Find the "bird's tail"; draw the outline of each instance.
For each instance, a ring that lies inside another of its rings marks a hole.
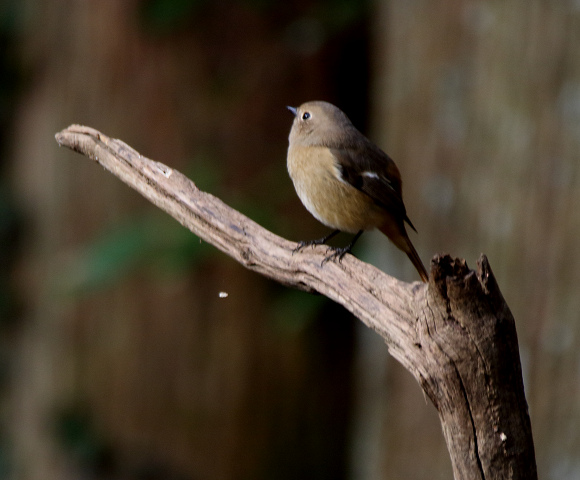
[[[428,273],[419,256],[411,242],[407,236],[407,243],[409,250],[405,252],[417,270],[423,282],[428,283],[429,279]]]
[[[385,222],[385,224],[378,229],[387,236],[399,249],[406,253],[418,272],[423,282],[427,283],[429,279],[427,271],[407,234],[403,223],[399,226],[394,222]]]

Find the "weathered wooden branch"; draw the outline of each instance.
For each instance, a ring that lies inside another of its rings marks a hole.
[[[524,392],[515,323],[498,287],[486,257],[480,256],[477,272],[469,270],[465,262],[445,255],[433,257],[430,284],[402,282],[348,254],[341,262],[322,263],[327,248],[322,246],[292,254],[296,244],[271,233],[215,197],[198,189],[193,182],[177,171],[144,157],[120,140],[112,139],[89,127],[73,125],[56,135],[57,142],[94,160],[169,214],[202,239],[214,245],[248,268],[286,285],[308,291],[316,291],[341,304],[385,339],[390,353],[415,377],[438,410],[452,462],[455,479],[536,479],[537,475],[530,421]]]

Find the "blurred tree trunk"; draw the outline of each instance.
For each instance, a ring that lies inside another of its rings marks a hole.
[[[19,357],[14,361],[11,427],[13,434],[14,478],[52,480],[93,475],[97,478],[300,478],[312,473],[318,478],[342,478],[345,460],[352,323],[332,305],[320,314],[333,320],[278,327],[270,299],[282,296],[279,289],[230,261],[215,256],[197,261],[198,268],[173,276],[143,264],[135,274],[78,298],[63,290],[77,251],[107,227],[118,225],[153,208],[124,185],[74,157],[54,147],[54,133],[72,122],[92,125],[139,148],[144,154],[184,171],[190,158],[194,169],[204,160],[207,170],[224,181],[219,185],[226,201],[237,201],[248,192],[254,201],[275,206],[285,200],[275,194],[292,189],[285,172],[286,139],[291,120],[284,107],[327,85],[325,69],[315,56],[288,51],[283,29],[293,21],[285,12],[267,17],[243,2],[200,2],[202,11],[179,15],[173,30],[163,31],[164,25],[147,25],[138,10],[165,2],[81,2],[62,0],[44,3],[25,2],[28,22],[20,52],[29,80],[14,126],[13,183],[29,216],[31,232],[20,269],[20,283],[27,305],[25,322],[19,337]],[[289,306],[299,309],[303,297]]]
[[[272,326],[271,308],[260,301],[278,295],[261,279],[228,262],[205,258],[196,270],[176,277],[151,274],[154,268],[144,267],[136,275],[79,299],[60,291],[71,257],[104,228],[151,207],[117,181],[56,149],[53,134],[73,122],[86,123],[132,144],[146,155],[186,171],[186,161],[204,159],[222,178],[220,197],[236,202],[247,188],[258,203],[270,205],[275,191],[292,191],[284,171],[285,140],[290,122],[282,107],[318,97],[332,100],[341,88],[344,110],[351,113],[365,86],[352,87],[347,72],[366,80],[365,72],[350,62],[362,52],[362,43],[333,75],[329,65],[344,53],[335,45],[320,51],[326,32],[307,13],[310,6],[298,1],[295,20],[286,5],[268,15],[236,2],[191,2],[194,11],[178,16],[174,31],[160,24],[146,32],[136,13],[140,8],[172,2],[21,2],[31,21],[23,35],[21,55],[28,81],[14,126],[12,179],[30,220],[30,233],[18,277],[28,306],[11,377],[14,394],[10,406],[16,464],[14,479],[78,478],[79,456],[110,479],[148,473],[168,478],[171,471],[201,478],[306,477],[300,466],[322,478],[339,478],[344,466],[324,459],[343,457],[352,325],[331,307],[321,315],[327,319],[286,337]],[[580,147],[580,12],[574,2],[517,1],[511,2],[384,2],[374,4],[372,48],[372,137],[393,156],[402,171],[406,204],[419,233],[413,240],[425,261],[441,250],[474,262],[481,251],[487,253],[518,326],[540,478],[575,476],[580,470],[580,407],[578,381],[580,255],[576,244],[580,234],[578,151]],[[374,456],[363,439],[354,439],[355,449],[368,449],[352,463],[371,478],[451,478],[449,460],[434,408],[423,400],[418,385],[396,363],[388,361],[385,385],[361,385],[373,418],[358,418],[362,437],[383,439]],[[74,448],[59,443],[53,425],[58,420],[78,441]],[[308,217],[295,199],[285,205],[284,219]],[[306,229],[280,229],[292,239],[306,238],[317,228],[312,220]],[[385,351],[382,343],[371,348],[380,362]],[[92,432],[77,433],[82,422],[95,425]],[[328,398],[335,399],[333,413],[323,410]],[[302,297],[281,304],[303,305]]]
[[[517,322],[540,478],[573,478],[580,472],[577,453],[580,449],[580,391],[577,386],[580,335],[578,284],[580,280],[580,255],[576,244],[580,234],[580,164],[577,157],[580,150],[580,11],[574,2],[517,1],[509,2],[466,2],[452,0],[441,2],[377,2],[373,38],[373,136],[393,157],[401,170],[408,213],[420,232],[413,240],[424,258],[442,250],[474,262],[480,252],[486,252],[494,266],[494,273]],[[375,478],[451,478],[450,468],[434,409],[421,401],[419,390],[407,373],[391,361],[388,369],[384,421],[382,471]]]

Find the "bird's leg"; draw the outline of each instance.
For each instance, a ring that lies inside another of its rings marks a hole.
[[[304,247],[324,244],[325,242],[334,237],[339,233],[340,233],[340,230],[335,230],[328,235],[322,238],[314,240],[307,241],[303,241],[299,242],[297,247],[293,250],[293,253],[297,252],[304,248]]]
[[[363,232],[361,229],[354,237],[350,243],[350,244],[345,247],[329,247],[328,250],[332,250],[332,253],[323,260],[321,265],[333,259],[338,258],[339,263],[346,254],[346,253],[350,253],[357,240],[359,239]]]

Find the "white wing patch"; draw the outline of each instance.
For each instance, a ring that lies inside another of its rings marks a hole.
[[[362,171],[361,176],[379,180],[387,184],[390,188],[394,190],[392,183],[389,178],[378,174],[376,172],[368,171]]]
[[[374,178],[378,180],[380,179],[379,175],[377,173],[369,171],[363,171],[361,174],[361,176],[365,176],[370,178]]]

